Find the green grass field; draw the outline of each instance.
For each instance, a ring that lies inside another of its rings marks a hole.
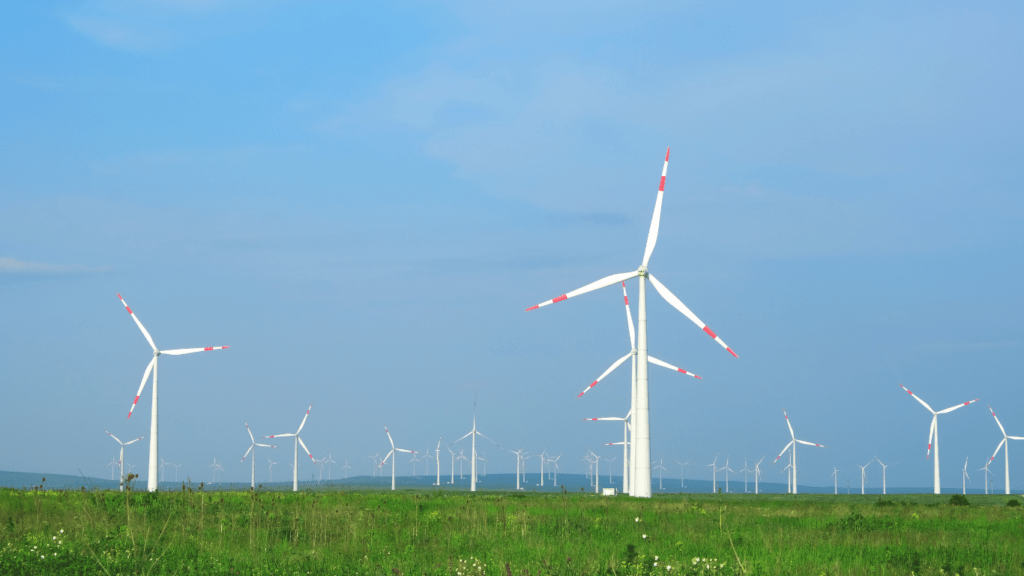
[[[969,505],[951,505],[948,496],[920,495],[863,496],[839,495],[671,495],[645,500],[577,494],[429,492],[205,492],[197,490],[157,493],[29,491],[2,489],[0,493],[0,574],[203,574],[472,575],[805,574],[929,574],[994,575],[1024,574],[1024,506],[1006,506],[1020,496],[970,496]]]

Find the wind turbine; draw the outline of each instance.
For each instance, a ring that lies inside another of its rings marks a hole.
[[[940,411],[936,412],[924,401],[900,383],[900,385],[903,389],[933,414],[929,435],[928,451],[926,455],[930,455],[931,450],[934,444],[935,457],[934,462],[934,493],[939,495],[940,491],[939,458],[937,419],[937,415],[948,413],[978,401],[980,398],[968,401]]]
[[[1005,485],[1005,494],[1010,495],[1009,465],[1008,454],[1009,440],[1024,440],[1024,437],[1014,436],[1008,436],[991,407],[989,406],[990,411],[992,414],[1004,437],[998,446],[990,459],[989,463],[991,463],[1001,448],[1005,445],[1004,453]]]
[[[165,462],[163,458],[159,458],[161,463],[159,467],[160,478],[160,482],[164,482],[164,467],[169,464]]]
[[[989,483],[988,476],[991,472],[989,469],[991,462],[990,460],[982,469],[979,469],[979,471],[983,471],[985,474],[985,494],[988,495],[989,493]]]
[[[630,412],[625,417],[621,418],[615,417],[591,418],[583,419],[586,421],[621,421],[623,424],[623,441],[621,442],[623,449],[623,493],[630,494],[629,473],[629,468],[628,447],[629,449],[628,433]],[[608,443],[607,445],[617,445],[621,443]]]
[[[331,480],[331,464],[334,463],[338,463],[335,461],[333,461],[331,452],[329,452],[327,457],[322,461],[328,465],[329,483]]]
[[[537,456],[540,461],[540,486],[543,487],[544,485],[544,465],[546,458],[546,449],[542,451],[543,452]]]
[[[450,484],[454,485],[454,463],[456,459],[454,452],[448,447],[445,448],[448,449],[451,454],[451,479]]]
[[[609,485],[613,484],[612,473],[612,463],[618,458],[616,457],[607,458],[606,456],[606,462],[609,466],[609,470],[608,472],[609,478],[609,482],[608,480]]]
[[[600,493],[599,480],[599,464],[601,456],[598,455],[593,452],[588,450],[588,451],[594,459],[593,461],[595,473],[594,475],[595,483],[595,493]]]
[[[440,486],[440,468],[439,453],[441,441],[441,436],[439,438],[437,446],[435,450],[436,464],[437,480],[435,484],[436,486]]]
[[[834,479],[834,495],[838,495],[838,491],[837,476],[838,471],[839,470],[834,467],[834,471],[833,475]]]
[[[272,466],[280,463],[272,461],[268,456],[267,458],[269,464],[268,467],[268,478],[269,476],[268,482],[272,482]]]
[[[725,466],[723,469],[726,473],[726,493],[730,493],[729,484],[729,472],[737,473],[729,468],[729,457],[727,457],[727,461]]]
[[[392,482],[391,489],[395,491],[395,459],[391,456],[396,456],[395,452],[402,452],[415,454],[416,452],[412,450],[402,449],[396,448],[387,428],[385,424],[385,430],[392,448],[388,455],[382,460],[380,465],[381,467],[387,462],[388,458],[392,458],[392,469],[391,480]]]
[[[787,474],[787,493],[793,494],[793,477],[792,472],[793,466],[792,461],[783,469]]]
[[[561,457],[560,453],[559,456],[549,460],[549,461],[553,467],[554,477],[554,485],[557,485],[557,475],[559,468],[558,461]]]
[[[118,460],[120,467],[120,482],[119,480],[120,491],[124,491],[124,460],[123,456],[124,452],[124,447],[140,440],[144,438],[144,436],[126,442],[122,442],[115,436],[108,431],[105,432],[121,445],[119,460]]]
[[[763,457],[755,466],[754,470],[755,480],[755,494],[759,494],[759,485],[758,481],[761,474],[759,467],[760,463],[763,461]]]
[[[344,466],[341,467],[344,471],[344,479],[348,479],[348,471],[352,468],[347,462],[347,458],[344,462]]]
[[[659,470],[659,490],[662,491],[664,490],[662,481],[663,477],[663,471],[667,470],[663,465],[663,457],[659,460],[659,464],[654,468]]]
[[[862,495],[866,494],[865,493],[865,480],[866,472],[865,474],[866,467],[870,465],[872,461],[868,461],[870,462],[862,466],[858,465],[858,467],[860,467],[862,471],[861,477],[862,483]]]
[[[463,467],[463,462],[469,460],[464,454],[464,449],[460,449],[460,452],[457,458],[460,462],[460,480],[463,479],[464,468]]]
[[[886,471],[887,465],[883,464],[876,456],[875,459],[882,467],[883,469],[883,495],[885,495],[887,490],[886,485]]]
[[[118,294],[119,299],[140,329],[153,351],[153,358],[146,369],[141,383],[128,415],[129,420],[142,393],[151,372],[153,376],[151,426],[151,435],[148,474],[148,491],[152,492],[158,490],[158,377],[158,357],[163,354],[174,356],[207,351],[227,349],[228,346],[166,350],[158,350],[151,336],[138,318],[120,295]]]
[[[798,492],[797,484],[796,447],[796,443],[823,448],[826,446],[810,442],[795,439],[795,435],[787,414],[785,410],[783,410],[787,425],[791,434],[791,441],[775,460],[776,463],[786,451],[788,449],[792,448],[791,456],[792,472],[792,493],[795,494]]]
[[[177,482],[177,474],[178,468],[182,465],[180,464],[169,463],[167,464],[175,467],[175,482]]]
[[[717,493],[717,471],[719,470],[716,465],[718,454],[712,464],[707,465],[712,468],[713,480],[713,488],[712,493]]]
[[[521,471],[522,467],[523,453],[524,449],[522,448],[516,451],[508,451],[516,455],[517,459],[516,476],[516,491],[522,490],[520,483]]]
[[[477,430],[476,425],[475,413],[473,419],[473,425],[471,430],[465,435],[452,443],[455,444],[468,437],[472,437],[471,442],[472,447],[471,454],[471,491],[476,491],[477,477],[477,465],[476,436],[483,437],[500,448],[495,442]],[[460,466],[460,479],[461,477],[461,468]]]
[[[111,467],[111,480],[115,479],[114,478],[115,471],[120,465],[120,463],[116,457],[112,457],[111,462],[107,465]]]
[[[219,470],[224,470],[221,465],[217,461],[215,456],[213,462],[210,466],[212,469],[212,477],[211,484],[215,484],[216,480],[216,472]]]
[[[682,463],[678,461],[676,462],[681,465],[681,489],[685,489],[685,470],[684,472],[685,465],[687,465],[691,462]]]
[[[256,443],[251,431],[248,426],[247,422],[244,423],[251,440],[251,445],[241,460],[242,463],[248,456],[251,451],[254,454],[251,462],[251,488],[255,490],[255,449],[257,446],[262,447],[267,447],[276,448],[276,446],[264,444]]]
[[[301,445],[309,457],[311,461],[316,462],[315,460],[299,435],[308,417],[312,404],[310,404],[297,431],[293,433],[265,436],[262,438],[294,437],[295,439],[293,470],[293,491],[298,491],[298,479],[297,475],[298,459],[298,447]]]
[[[969,456],[965,458],[965,464],[963,470],[963,475],[962,479],[963,485],[963,494],[966,495],[966,481],[969,481],[970,479],[967,473],[967,465]]]
[[[636,398],[633,404],[633,457],[634,477],[631,482],[632,496],[649,498],[652,494],[651,485],[650,440],[648,374],[648,355],[646,285],[648,279],[657,291],[668,303],[686,316],[730,353],[737,356],[719,337],[648,271],[648,264],[657,241],[669,154],[667,150],[651,224],[641,265],[636,271],[612,275],[527,309],[532,310],[636,277],[639,277],[639,294],[638,309],[639,315],[636,366]]]

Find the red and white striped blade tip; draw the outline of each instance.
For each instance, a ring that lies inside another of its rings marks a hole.
[[[526,311],[531,311],[547,305],[563,301],[573,297],[587,293],[639,275],[638,271],[615,274],[596,281],[577,289],[556,297],[552,299],[526,309]]]

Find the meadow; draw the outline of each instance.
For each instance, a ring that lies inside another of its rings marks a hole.
[[[0,489],[0,574],[196,574],[457,575],[551,575],[744,574],[997,575],[1024,574],[1024,506],[1007,505],[1022,500],[1019,496],[968,496],[968,502],[951,503],[949,495],[821,495],[684,494],[657,496],[648,500],[577,493],[402,491],[210,492],[183,484],[180,490],[154,493],[95,490],[66,491]]]

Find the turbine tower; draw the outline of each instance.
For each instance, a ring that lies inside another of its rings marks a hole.
[[[147,487],[148,491],[152,492],[158,490],[158,357],[163,354],[174,356],[207,351],[227,349],[228,346],[166,350],[158,350],[151,336],[138,318],[120,295],[118,297],[143,334],[153,351],[153,357],[146,369],[141,383],[128,415],[129,420],[142,393],[151,372],[153,376],[151,426],[151,435]]]
[[[648,355],[646,286],[648,279],[655,289],[668,303],[686,316],[735,357],[736,355],[719,337],[648,271],[648,264],[657,240],[669,155],[667,150],[651,224],[641,265],[635,271],[612,275],[527,309],[532,310],[636,277],[639,278],[638,322],[636,368],[636,399],[633,406],[633,478],[631,485],[633,496],[648,498],[652,496],[651,481],[649,403],[648,378]]]
[[[242,463],[248,456],[251,451],[253,455],[251,463],[252,470],[251,475],[251,488],[255,490],[255,449],[257,446],[262,447],[267,447],[276,448],[276,446],[264,444],[256,443],[251,431],[248,426],[247,422],[245,422],[246,429],[251,438],[251,445],[241,460]]]
[[[887,494],[886,481],[886,470],[888,466],[882,463],[876,456],[875,459],[883,468],[883,495]]]
[[[791,470],[792,480],[792,494],[798,493],[797,483],[796,448],[797,443],[818,447],[826,448],[826,446],[806,441],[796,439],[792,426],[788,418],[788,414],[783,410],[787,425],[791,434],[791,442],[783,450],[775,460],[776,463],[788,449],[793,449],[790,456],[792,468]]]
[[[963,485],[962,489],[964,496],[966,493],[966,482],[970,480],[969,476],[967,473],[967,468],[969,456],[965,458],[965,463],[962,474],[962,479]]]
[[[119,458],[120,472],[120,482],[119,480],[120,491],[124,491],[124,460],[123,456],[124,452],[124,446],[134,443],[144,438],[143,436],[126,442],[122,442],[115,436],[108,431],[105,432],[121,445]]]
[[[298,465],[298,447],[301,445],[309,457],[311,461],[316,462],[315,460],[299,435],[308,417],[312,405],[311,403],[298,429],[295,433],[290,433],[266,436],[262,438],[294,437],[295,439],[293,470],[293,491],[298,491],[297,469]]]
[[[939,495],[940,491],[939,457],[939,453],[937,423],[937,415],[948,413],[978,401],[981,398],[968,401],[940,411],[936,412],[924,401],[900,383],[900,385],[903,389],[926,408],[933,416],[929,434],[928,450],[926,454],[926,458],[930,455],[933,445],[935,453],[934,464],[934,493]]]
[[[1009,440],[1024,440],[1024,437],[1012,436],[1008,436],[991,407],[989,406],[990,411],[992,414],[1004,437],[998,446],[990,459],[989,464],[993,461],[999,450],[1005,446],[1004,452],[1005,486],[1005,494],[1010,495],[1009,463],[1008,454]]]

